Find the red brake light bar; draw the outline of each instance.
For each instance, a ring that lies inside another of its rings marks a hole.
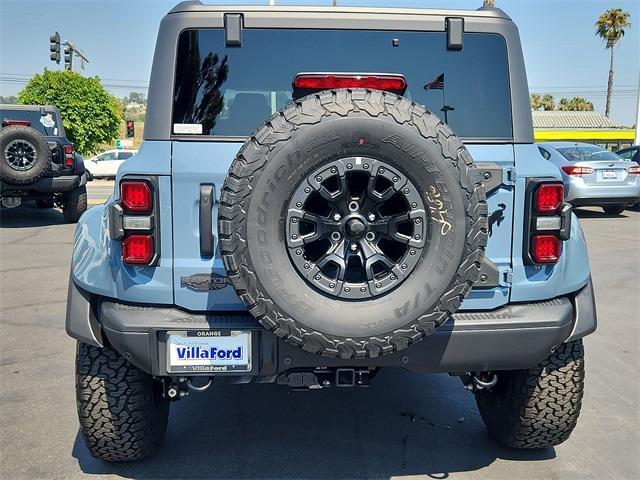
[[[405,91],[407,87],[407,82],[403,75],[395,74],[360,74],[338,73],[300,73],[294,78],[293,85],[294,89],[303,90],[314,90],[318,91],[330,89],[343,88],[364,88],[388,91],[402,95]]]
[[[561,253],[561,241],[557,236],[544,234],[542,235],[534,235],[532,241],[531,254],[536,263],[555,263],[559,260]]]
[[[30,121],[20,120],[7,120],[2,123],[2,127],[15,126],[27,126],[27,127],[31,126],[31,122]]]
[[[629,174],[633,174],[637,175],[640,174],[640,165],[635,165],[637,166],[628,167],[627,169],[627,173]]]
[[[122,245],[122,255],[124,263],[133,264],[141,264],[145,265],[149,263],[153,257],[154,251],[153,236],[146,234],[132,234],[125,238]]]

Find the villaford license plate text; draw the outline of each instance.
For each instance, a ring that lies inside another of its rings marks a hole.
[[[251,333],[247,331],[229,331],[205,330],[199,331],[167,332],[167,350],[168,372],[246,372],[251,371]]]

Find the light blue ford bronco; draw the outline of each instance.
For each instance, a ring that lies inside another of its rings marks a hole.
[[[576,424],[583,394],[584,368],[582,338],[596,329],[596,311],[582,229],[564,198],[560,172],[542,157],[534,144],[528,90],[517,26],[500,10],[488,7],[475,11],[289,7],[213,7],[192,1],[179,4],[161,22],[151,75],[144,138],[140,151],[119,169],[112,198],[82,215],[76,231],[66,318],[67,333],[77,340],[77,403],[82,434],[92,455],[105,460],[131,460],[149,455],[165,433],[170,403],[218,382],[279,384],[296,389],[367,386],[381,367],[398,367],[417,373],[445,372],[458,376],[474,396],[491,438],[513,448],[545,448],[566,441]]]

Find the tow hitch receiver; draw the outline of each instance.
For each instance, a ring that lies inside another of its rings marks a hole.
[[[336,369],[316,369],[308,371],[298,371],[290,372],[280,375],[277,379],[277,384],[288,386],[297,389],[317,389],[334,386],[341,387],[370,386],[371,379],[375,374],[377,370],[345,368],[340,368]]]

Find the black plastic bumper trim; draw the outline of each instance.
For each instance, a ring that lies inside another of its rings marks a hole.
[[[26,193],[40,193],[45,192],[50,193],[70,191],[79,186],[83,177],[79,175],[68,175],[70,176],[49,177],[45,177],[32,184],[22,185],[14,185],[3,182],[1,184],[1,188],[3,195],[8,195],[15,191],[17,196]]]
[[[290,346],[262,327],[246,312],[221,312],[206,315],[191,313],[175,308],[161,308],[127,305],[111,302],[102,302],[100,310],[100,321],[104,333],[113,347],[140,368],[155,375],[167,375],[165,362],[166,354],[164,335],[167,330],[245,329],[253,331],[255,357],[253,370],[250,375],[264,377],[296,368],[335,367],[357,367],[398,366],[416,372],[457,372],[529,368],[537,364],[549,355],[552,350],[568,338],[574,328],[574,307],[569,297],[561,297],[553,300],[534,303],[509,305],[490,312],[467,312],[454,314],[451,319],[433,334],[420,342],[396,354],[372,359],[356,359],[346,360],[321,357]]]

